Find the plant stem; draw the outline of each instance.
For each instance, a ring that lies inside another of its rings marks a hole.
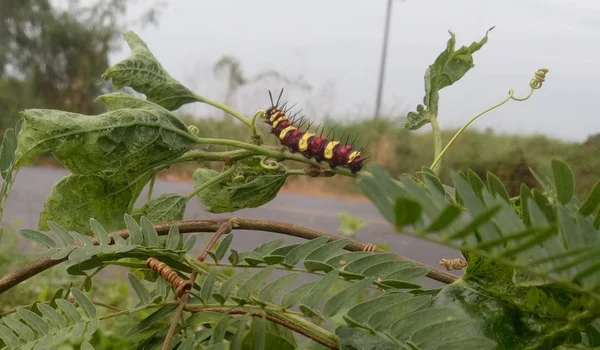
[[[477,119],[483,115],[501,106],[511,100],[520,101],[524,101],[530,98],[535,90],[534,88],[531,88],[530,93],[524,98],[520,98],[514,97],[514,91],[512,90],[509,91],[509,95],[502,101],[486,109],[472,117],[467,123],[460,128],[444,148],[439,154],[436,154],[436,158],[430,167],[433,171],[440,166],[441,160],[449,148],[455,141],[464,131],[467,127]]]
[[[150,181],[149,188],[147,196],[147,203],[149,203],[151,201],[154,187],[156,180],[156,174],[155,172],[152,176]]]
[[[319,237],[328,237],[332,240],[345,239],[343,237],[315,230],[301,226],[278,221],[240,218],[222,218],[224,219],[190,220],[161,223],[153,225],[159,235],[167,235],[172,225],[178,226],[180,233],[215,232],[223,222],[230,222],[235,230],[262,231],[283,234],[308,239],[313,239]],[[68,257],[53,260],[48,256],[34,261],[12,272],[0,279],[0,295],[22,282],[69,259]],[[456,275],[416,262],[400,255],[396,255],[398,259],[412,261],[414,266],[428,268],[428,277],[446,284],[452,283],[458,279]],[[348,251],[364,251],[368,245],[358,241],[350,239],[344,249]],[[190,257],[186,262],[191,266],[209,271],[204,264]],[[111,236],[117,234],[126,239],[130,236],[127,229],[110,232]],[[390,253],[380,249],[375,251]],[[110,244],[114,244],[112,237]],[[96,242],[95,238],[91,239]]]
[[[236,170],[237,166],[237,164],[233,164],[230,168],[216,176],[207,181],[201,185],[199,186],[186,197],[188,201],[191,199],[200,192],[205,189],[211,186],[228,177]]]
[[[199,95],[194,95],[195,99],[200,102],[208,104],[217,108],[231,115],[242,122],[250,128],[253,129],[253,125],[250,120],[234,109],[224,104],[204,97]]]
[[[232,229],[232,225],[228,222],[226,222],[222,224],[221,225],[217,231],[213,234],[210,240],[206,246],[204,248],[202,252],[198,257],[197,260],[204,262],[205,259],[207,254],[212,248],[216,243],[221,236],[231,233]]]
[[[437,115],[432,115],[429,119],[431,124],[433,137],[434,147],[434,159],[438,159],[442,151],[443,144],[441,131],[439,123],[437,119]],[[438,175],[441,166],[440,162],[436,163],[434,161],[435,165],[431,167],[433,171]]]

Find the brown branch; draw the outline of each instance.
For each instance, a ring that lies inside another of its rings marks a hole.
[[[233,218],[231,219],[195,220],[190,220],[161,223],[154,225],[159,235],[166,235],[172,225],[178,225],[180,233],[205,232],[216,232],[223,223],[230,222],[234,230],[253,230],[277,233],[308,239],[312,239],[325,236],[333,240],[343,239],[343,237],[326,233],[301,226],[278,221],[255,219]],[[0,294],[22,282],[42,272],[67,260],[68,258],[53,260],[49,257],[45,257],[32,262],[0,279]],[[415,266],[424,267],[429,269],[427,277],[448,284],[454,282],[458,277],[450,273],[416,262],[414,262]],[[373,244],[367,244],[354,240],[350,240],[344,249],[351,251],[359,251],[368,250]],[[129,235],[128,229],[114,231],[111,235],[117,234],[126,239]],[[410,260],[406,258],[399,255],[396,256],[402,260]],[[377,248],[376,252],[386,252]],[[114,242],[111,236],[111,244]]]
[[[276,316],[265,313],[248,311],[239,309],[231,309],[219,307],[207,307],[205,308],[186,308],[186,311],[195,312],[210,312],[227,313],[231,315],[249,315],[256,317],[264,318],[270,321],[303,335],[308,338],[330,349],[339,349],[338,345],[309,332],[296,324],[281,319]]]
[[[212,248],[216,243],[221,236],[231,233],[231,232],[233,228],[230,222],[228,221],[223,223],[222,223],[218,230],[214,233],[207,245],[206,245],[201,253],[198,257],[197,260],[201,261],[202,263],[205,259],[207,254]]]

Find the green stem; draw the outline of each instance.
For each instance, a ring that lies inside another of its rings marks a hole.
[[[429,119],[431,124],[434,144],[434,159],[439,159],[440,154],[442,154],[442,150],[443,144],[441,131],[439,123],[437,119],[437,115],[432,114]],[[434,162],[434,166],[432,166],[432,170],[439,175],[439,172],[441,165]]]
[[[211,186],[228,177],[236,170],[237,166],[237,164],[233,164],[230,168],[216,176],[207,181],[201,185],[199,186],[186,197],[188,201],[195,196],[200,192],[205,189]]]
[[[156,180],[156,173],[154,173],[150,181],[149,190],[148,189],[147,199],[147,203],[149,203],[151,201],[154,187]]]
[[[265,112],[264,110],[258,110],[254,115],[251,122],[252,124],[252,129],[253,135],[260,135],[256,127],[256,119],[262,116],[264,116]]]
[[[430,168],[434,170],[439,167],[441,160],[447,151],[450,147],[455,141],[464,131],[468,126],[481,116],[501,106],[509,101],[509,100],[524,101],[531,97],[535,89],[533,87],[529,94],[524,98],[518,98],[513,96],[514,92],[513,90],[509,90],[509,95],[505,99],[498,103],[488,108],[477,114],[469,120],[466,124],[461,127],[444,148],[436,157]]]
[[[200,102],[208,104],[217,108],[231,115],[242,122],[250,128],[253,129],[253,125],[250,120],[234,109],[222,103],[197,95],[195,95],[195,99]]]
[[[307,174],[304,170],[300,169],[288,169],[286,172],[287,175],[307,175]]]

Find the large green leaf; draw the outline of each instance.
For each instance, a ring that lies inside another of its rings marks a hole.
[[[197,100],[194,94],[188,89],[169,75],[166,71],[153,55],[143,40],[137,36],[134,32],[129,31],[124,33],[124,37],[131,49],[131,53],[129,57],[110,68],[102,75],[103,79],[112,79],[112,82],[116,89],[120,89],[121,87],[128,86],[141,93],[145,94],[149,100],[170,110],[175,110],[187,103],[193,102]]]
[[[456,40],[454,33],[450,32],[451,38],[448,40],[446,49],[438,56],[432,65],[430,65],[425,74],[425,92],[424,103],[425,107],[420,104],[417,108],[417,112],[409,112],[405,126],[408,129],[415,130],[430,122],[429,118],[432,113],[437,114],[439,99],[439,91],[444,88],[453,84],[464,76],[470,69],[474,67],[473,58],[473,54],[480,49],[487,43],[489,31],[493,29],[492,27],[479,42],[474,42],[468,46],[463,46],[455,50]]]
[[[208,207],[208,211],[214,213],[220,213],[231,212],[246,208],[255,208],[263,205],[275,198],[279,191],[285,183],[287,178],[286,170],[282,166],[276,169],[268,169],[260,165],[262,157],[253,157],[241,161],[235,172],[229,177],[200,191],[197,195],[201,202]],[[197,188],[221,173],[211,169],[198,168],[193,175],[193,184]]]
[[[177,157],[195,145],[194,137],[180,120],[165,109],[156,106],[155,108],[134,109],[126,108],[115,110],[96,116],[91,116],[54,110],[33,109],[22,112],[24,122],[18,137],[19,141],[16,152],[17,166],[31,164],[37,155],[49,151],[66,167],[75,174],[96,174],[102,172],[106,174],[117,174],[119,181],[129,177],[131,172],[139,173]]]
[[[94,217],[108,232],[123,227],[122,217],[126,213],[131,212],[135,201],[141,192],[150,175],[142,177],[133,183],[123,182],[116,183],[104,177],[96,175],[77,175],[71,174],[55,184],[44,206],[44,210],[40,213],[39,230],[48,230],[47,221],[54,221],[66,229],[82,233],[91,233],[89,219]]]
[[[338,338],[339,345],[341,350],[397,350],[398,346],[391,342],[383,338],[369,333],[362,330],[345,327],[338,327],[336,330],[336,334]]]

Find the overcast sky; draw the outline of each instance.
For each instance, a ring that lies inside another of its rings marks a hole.
[[[502,1],[396,0],[393,5],[387,67],[384,90],[383,110],[387,115],[402,116],[423,100],[423,73],[445,47],[449,29],[457,35],[457,47],[483,38],[488,28],[497,26],[490,34],[488,43],[474,56],[475,66],[461,81],[441,91],[440,122],[444,128],[457,128],[478,112],[503,99],[511,88],[521,97],[529,92],[528,83],[537,69],[544,66],[550,69],[545,85],[527,102],[511,102],[478,120],[473,126],[482,129],[490,127],[499,132],[518,133],[540,133],[569,140],[583,141],[588,135],[600,132],[600,0],[506,0]],[[224,54],[239,58],[246,75],[251,76],[272,68],[291,77],[301,77],[314,88],[309,92],[288,86],[286,98],[304,108],[310,118],[318,120],[325,115],[351,119],[372,117],[374,108],[387,0],[221,0],[217,1],[173,0],[168,2],[159,18],[159,27],[133,28],[147,43],[155,55],[171,74],[199,94],[219,100],[224,98],[224,82],[213,75],[212,66]],[[276,80],[242,88],[234,106],[247,114],[269,105],[267,89],[276,90],[286,86]],[[211,108],[196,105],[186,110],[198,115],[220,115]],[[114,62],[126,57],[130,51],[125,47],[112,57]]]

